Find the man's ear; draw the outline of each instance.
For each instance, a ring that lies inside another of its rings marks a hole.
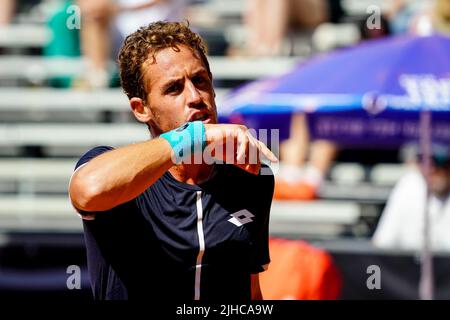
[[[151,111],[149,107],[141,98],[134,97],[130,99],[130,107],[136,119],[140,122],[144,123],[148,123],[152,117],[152,115]]]

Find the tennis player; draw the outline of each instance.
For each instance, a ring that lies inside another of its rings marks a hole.
[[[83,218],[89,273],[95,299],[198,300],[210,301],[262,299],[258,274],[265,270],[270,261],[268,249],[268,223],[274,185],[273,175],[262,173],[261,156],[274,162],[278,159],[263,143],[254,138],[244,126],[218,123],[212,77],[206,55],[206,47],[200,36],[190,30],[187,24],[175,22],[156,22],[140,29],[127,37],[119,54],[121,84],[130,101],[131,110],[138,121],[148,125],[152,138],[146,141],[118,148],[103,146],[97,147],[84,154],[78,162],[70,183],[69,192],[72,203]],[[232,148],[225,148],[231,140]],[[255,151],[258,156],[251,158]]]

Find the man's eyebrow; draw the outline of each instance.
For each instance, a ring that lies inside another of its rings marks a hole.
[[[208,74],[208,70],[207,72],[206,68],[203,68],[203,67],[199,69],[194,72],[193,73],[194,76],[197,76],[201,74]]]
[[[163,91],[165,91],[171,87],[173,85],[183,80],[182,79],[181,77],[179,78],[174,78],[169,80],[165,83],[162,86]]]

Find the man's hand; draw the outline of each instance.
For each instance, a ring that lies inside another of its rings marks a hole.
[[[233,164],[253,174],[258,174],[261,166],[261,155],[273,162],[278,162],[277,157],[269,150],[265,144],[251,135],[247,127],[242,125],[228,124],[205,124],[207,146],[205,150],[204,156],[211,156],[218,160]]]

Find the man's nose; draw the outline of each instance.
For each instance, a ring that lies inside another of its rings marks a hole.
[[[187,105],[192,108],[201,107],[202,103],[202,98],[199,91],[198,90],[191,82],[189,82],[186,87],[187,87],[187,94],[186,92],[187,98]]]

